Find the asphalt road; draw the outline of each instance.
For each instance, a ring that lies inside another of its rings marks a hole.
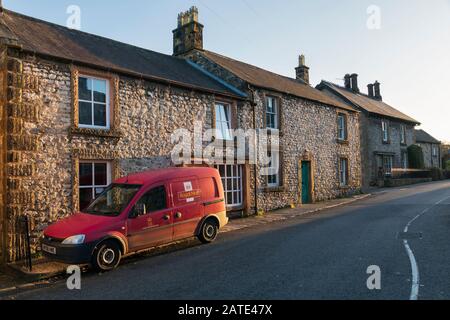
[[[246,229],[221,235],[217,242],[210,245],[201,245],[195,242],[180,250],[157,256],[130,260],[113,272],[98,275],[94,273],[83,273],[81,290],[68,291],[64,280],[47,288],[32,290],[9,297],[13,299],[281,299],[410,299],[414,286],[418,292],[418,299],[450,299],[450,182],[446,181],[390,190],[350,205],[325,211],[318,214]],[[379,266],[381,273],[381,290],[368,290],[367,285],[367,268],[372,265]],[[416,262],[417,272],[413,275],[412,260]],[[407,255],[404,239],[412,253]],[[408,233],[403,233],[405,226],[409,223]]]

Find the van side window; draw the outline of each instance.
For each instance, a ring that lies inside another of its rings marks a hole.
[[[144,208],[143,214],[146,214],[166,209],[167,207],[166,195],[166,191],[164,186],[161,186],[154,188],[149,191],[144,195],[141,198],[136,205],[145,205]]]

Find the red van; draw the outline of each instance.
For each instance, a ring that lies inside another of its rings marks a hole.
[[[111,270],[119,264],[121,257],[152,247],[195,236],[205,243],[214,241],[220,229],[228,223],[225,205],[223,188],[219,172],[212,168],[169,168],[135,174],[119,179],[114,182],[85,209],[48,227],[44,232],[42,243],[42,250],[46,256],[71,264],[79,264],[90,263],[96,268],[103,271]]]

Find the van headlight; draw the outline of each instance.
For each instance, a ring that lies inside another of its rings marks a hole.
[[[71,245],[75,245],[84,243],[85,237],[85,235],[83,234],[81,235],[75,235],[67,238],[61,243],[64,244]]]

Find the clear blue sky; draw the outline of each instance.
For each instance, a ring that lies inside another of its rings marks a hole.
[[[360,77],[360,89],[366,93],[368,83],[377,80],[382,83],[382,94],[386,102],[420,121],[424,129],[440,140],[450,141],[450,0],[338,0],[277,0],[131,0],[127,1],[109,0],[38,0],[2,0],[6,8],[59,24],[65,25],[68,16],[65,11],[69,5],[78,5],[81,9],[82,30],[168,54],[172,52],[172,31],[176,25],[177,14],[195,4],[199,9],[201,22],[205,25],[204,36],[205,48],[270,70],[293,78],[299,52],[304,53],[311,70],[311,82],[315,85],[322,79],[340,82],[345,73],[358,73]],[[368,14],[366,9],[371,5],[377,5],[381,11],[380,29],[370,31],[367,27]]]

